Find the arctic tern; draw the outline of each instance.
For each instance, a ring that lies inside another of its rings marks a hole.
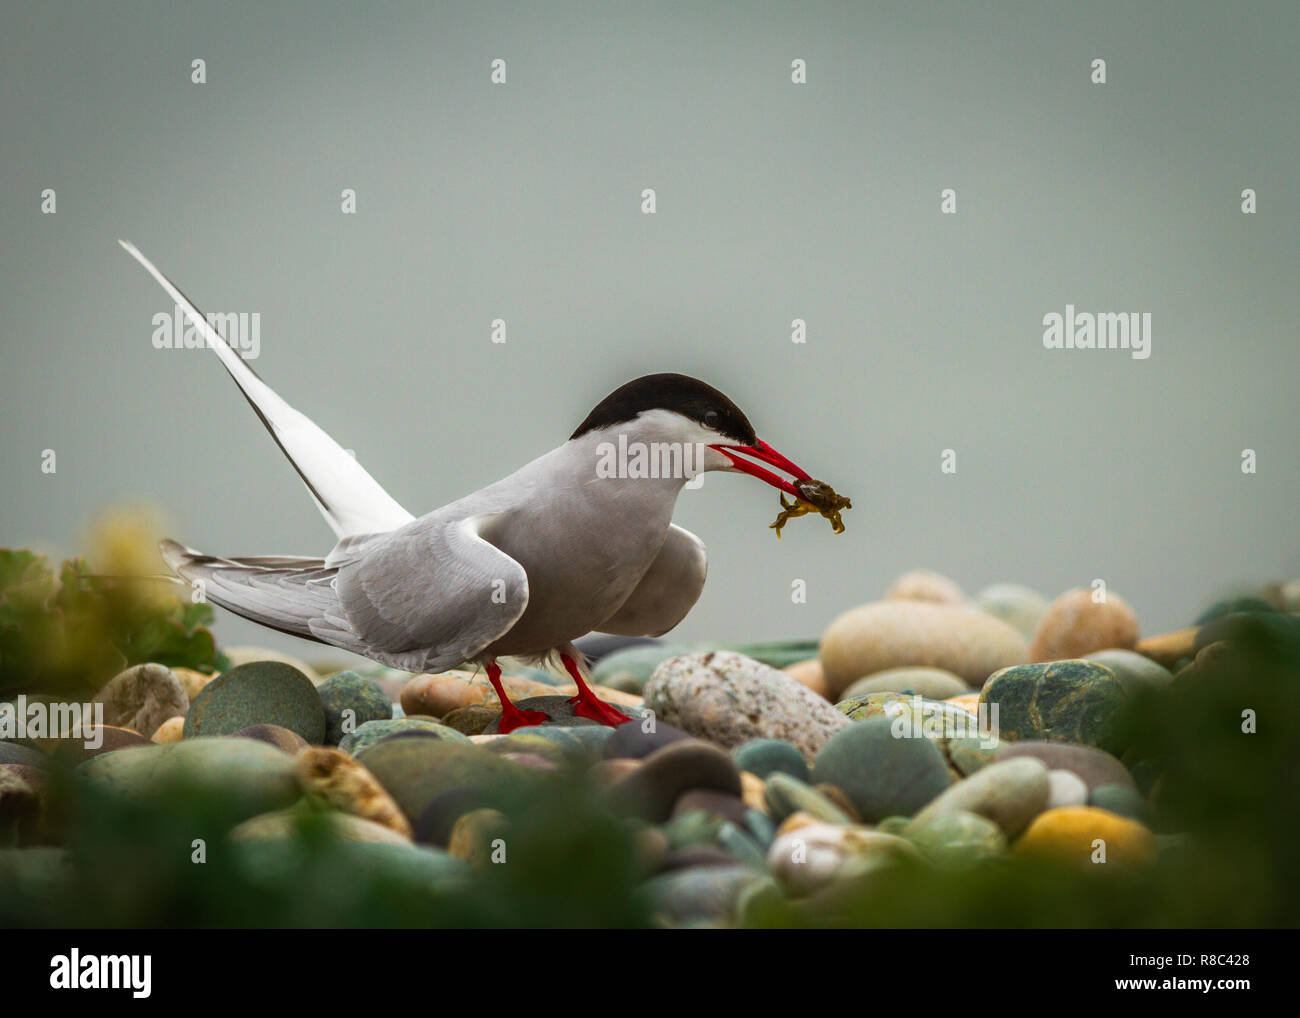
[[[696,378],[674,373],[651,374],[626,383],[601,400],[564,443],[494,483],[417,518],[398,504],[346,450],[270,388],[213,328],[200,310],[133,245],[119,242],[159,283],[218,357],[301,478],[338,540],[323,558],[288,556],[216,557],[165,539],[160,549],[168,566],[187,582],[203,582],[207,599],[245,618],[282,632],[352,651],[389,666],[412,672],[439,672],[467,663],[482,665],[501,702],[500,732],[547,721],[546,713],[516,708],[502,688],[497,658],[509,656],[546,663],[557,657],[579,690],[572,700],[575,714],[612,726],[630,720],[590,691],[573,640],[592,631],[621,635],[661,635],[676,627],[699,598],[707,572],[704,543],[671,520],[678,493],[696,471],[741,471],[799,498],[795,485],[758,464],[763,462],[807,483],[809,474],[757,437],[746,415],[723,393]],[[608,471],[610,448],[699,450],[690,470]]]

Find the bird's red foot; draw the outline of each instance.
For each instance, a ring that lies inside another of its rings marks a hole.
[[[601,701],[593,696],[587,697],[578,695],[570,698],[568,702],[574,706],[573,713],[577,716],[593,720],[610,727],[615,727],[633,720],[612,706]]]
[[[498,725],[498,731],[502,734],[507,734],[521,727],[535,726],[550,719],[544,711],[524,710],[515,708],[508,711],[504,711]]]

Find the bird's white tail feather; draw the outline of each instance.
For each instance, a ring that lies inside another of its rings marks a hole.
[[[361,465],[316,424],[281,398],[235,353],[195,305],[130,242],[118,241],[160,284],[219,358],[305,483],[322,514],[338,538],[389,531],[410,522],[414,518],[387,493]]]

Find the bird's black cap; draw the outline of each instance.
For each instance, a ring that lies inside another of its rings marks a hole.
[[[720,436],[741,445],[752,446],[758,440],[755,431],[743,412],[723,393],[702,381],[680,373],[658,373],[644,376],[624,384],[604,398],[589,414],[570,438],[575,439],[590,431],[633,420],[642,412],[662,408],[680,414],[718,432]]]

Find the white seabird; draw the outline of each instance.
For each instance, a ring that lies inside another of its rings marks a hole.
[[[698,537],[670,522],[678,494],[693,475],[705,471],[742,470],[798,498],[794,485],[745,457],[768,463],[805,482],[810,475],[758,438],[744,413],[725,395],[702,381],[680,374],[652,374],[627,383],[602,400],[564,443],[494,483],[418,518],[399,505],[346,450],[264,383],[211,326],[201,311],[133,245],[119,242],[162,286],[219,358],[302,479],[338,541],[324,558],[273,556],[228,558],[209,556],[167,539],[162,544],[163,559],[183,579],[203,582],[207,599],[261,625],[354,652],[406,672],[438,672],[470,662],[482,664],[502,704],[501,732],[547,720],[545,713],[515,708],[501,686],[498,656],[559,660],[576,683],[575,713],[614,726],[629,719],[590,691],[572,641],[590,632],[659,636],[677,626],[697,600],[706,576],[706,551]],[[678,463],[678,470],[610,470],[611,451],[623,448],[652,461]]]

